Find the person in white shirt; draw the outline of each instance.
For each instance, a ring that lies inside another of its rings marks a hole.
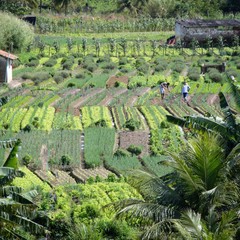
[[[165,88],[164,83],[161,83],[160,86],[160,90],[161,98],[164,99],[165,92]]]
[[[187,98],[189,90],[190,90],[190,87],[185,81],[184,84],[182,88],[182,95],[185,102],[187,102]]]

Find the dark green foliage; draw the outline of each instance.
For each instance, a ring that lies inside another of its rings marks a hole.
[[[133,239],[130,228],[125,221],[121,221],[117,220],[114,221],[110,219],[108,220],[100,220],[97,225],[97,228],[99,232],[101,232],[104,239],[108,239],[125,240],[129,240]]]
[[[55,75],[53,79],[54,79],[54,81],[58,84],[62,82],[63,82],[64,78],[60,75]]]
[[[28,153],[27,155],[25,155],[22,159],[23,164],[26,166],[27,166],[31,163],[32,159],[32,155],[31,157]]]
[[[31,131],[31,127],[28,123],[23,129],[24,132],[30,132]]]
[[[114,156],[119,157],[130,157],[130,155],[129,151],[128,151],[124,149],[119,148],[114,154]]]
[[[50,78],[50,74],[47,72],[37,72],[36,74],[35,72],[31,79],[36,83],[38,83],[49,79]]]
[[[44,66],[48,67],[52,67],[58,62],[54,59],[52,58],[50,59],[43,64]]]
[[[215,69],[210,69],[208,73],[210,79],[214,82],[221,82],[222,80],[222,76],[220,72]]]
[[[114,87],[119,87],[120,86],[120,82],[118,81],[117,80],[114,84]]]
[[[34,76],[30,73],[25,73],[22,75],[22,79],[26,80],[27,79],[32,79],[32,76]]]
[[[83,73],[79,73],[75,75],[76,78],[81,79],[85,78],[85,74]]]
[[[183,64],[177,63],[172,66],[172,70],[178,73],[180,73],[183,69],[184,68]]]
[[[35,67],[39,65],[39,60],[37,59],[31,59],[31,61],[30,59],[28,63],[26,63],[26,66],[31,67]]]
[[[69,88],[75,87],[75,84],[71,82],[66,86]]]
[[[157,72],[161,72],[165,70],[166,70],[167,66],[168,65],[164,62],[160,63],[158,63],[155,67],[155,71]]]
[[[125,57],[121,57],[119,60],[119,65],[126,65],[128,63],[128,59]]]
[[[127,128],[132,131],[139,129],[140,125],[140,122],[131,118],[132,119],[127,120],[124,125],[125,128]]]
[[[170,126],[170,124],[166,121],[162,121],[160,125],[162,129],[163,128],[169,128]]]
[[[131,155],[137,155],[137,156],[141,154],[142,150],[142,146],[139,146],[131,145],[126,149],[131,153],[133,154]]]
[[[21,65],[21,61],[19,59],[15,59],[13,63],[13,68],[16,68]]]
[[[4,167],[8,167],[16,169],[18,169],[19,163],[17,154],[18,152],[19,147],[21,143],[21,141],[22,140],[18,139],[15,144],[9,155],[7,159],[3,165]]]
[[[102,119],[103,120],[100,120],[94,123],[93,126],[103,127],[107,127],[106,121]]]
[[[61,158],[61,165],[64,166],[69,166],[71,162],[72,161],[70,157],[66,155],[63,155]]]
[[[69,58],[63,58],[61,62],[63,70],[71,70],[72,67],[74,63],[74,57],[72,56],[67,57]]]
[[[97,65],[93,63],[90,63],[84,66],[88,71],[93,72],[97,69]]]
[[[102,68],[105,69],[114,70],[112,69],[116,68],[116,64],[112,62],[108,62],[110,63],[106,63],[102,65]]]
[[[70,228],[71,227],[70,222],[66,221],[63,219],[53,219],[55,220],[50,220],[48,229],[50,232],[50,238],[55,239],[65,239],[69,236],[69,232]]]
[[[198,81],[200,77],[199,70],[200,72],[199,68],[190,68],[188,72],[188,75],[186,76],[188,76],[190,80],[194,81]]]

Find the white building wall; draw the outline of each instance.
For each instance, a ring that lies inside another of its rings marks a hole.
[[[12,60],[10,59],[7,60],[6,73],[6,82],[8,83],[12,81]]]

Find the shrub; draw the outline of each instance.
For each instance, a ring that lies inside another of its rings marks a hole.
[[[115,68],[116,68],[116,67],[115,63],[111,62],[107,63],[105,63],[102,67],[103,69],[107,69],[112,70]]]
[[[73,62],[69,61],[67,61],[63,63],[62,66],[63,70],[71,70],[72,66],[73,66]]]
[[[131,153],[133,154],[131,155],[140,155],[142,151],[142,147],[140,146],[131,145],[126,149]]]
[[[57,75],[55,76],[54,77],[54,81],[58,84],[62,82],[63,82],[64,79],[63,78],[61,75]]]
[[[21,61],[19,59],[15,59],[13,63],[13,68],[16,68],[21,65]]]
[[[68,72],[64,71],[63,71],[59,73],[64,79],[69,77],[70,75]]]
[[[122,57],[119,61],[119,65],[124,65],[128,63],[128,59],[126,57]]]
[[[69,88],[75,87],[75,84],[71,82],[66,86]]]
[[[222,75],[220,73],[216,72],[211,72],[213,73],[209,73],[209,78],[214,82],[221,82],[222,80]]]
[[[89,63],[85,65],[84,66],[88,71],[93,72],[97,69],[97,65],[94,63]]]
[[[28,123],[23,129],[24,132],[30,132],[31,131],[31,127]]]
[[[13,15],[11,14],[0,12],[0,21],[1,25],[0,32],[0,49],[9,49],[10,45],[11,42],[12,44],[13,50],[17,50],[19,51],[25,48],[32,42],[34,37],[34,33],[33,29],[29,24],[24,21],[19,19]]]
[[[130,154],[127,150],[119,148],[114,154],[114,156],[119,157],[129,157],[130,155]]]
[[[156,72],[160,72],[166,70],[167,66],[167,64],[163,62],[164,63],[160,63],[156,65],[155,70]]]
[[[172,66],[172,70],[176,72],[181,73],[181,72],[183,69],[183,65],[178,63]]]
[[[20,77],[25,80],[28,79],[32,79],[32,74],[30,73],[25,73]]]
[[[119,220],[112,221],[111,219],[104,219],[104,218],[97,222],[97,231],[101,232],[103,237],[101,238],[104,239],[111,239],[126,240],[135,239],[132,229],[130,228],[124,220],[119,221]]]
[[[45,105],[44,104],[43,102],[39,102],[37,106],[41,108]]]
[[[130,119],[126,121],[124,125],[124,127],[129,129],[129,130],[133,131],[139,128],[140,126],[140,122],[136,120],[132,119]]]
[[[170,126],[168,122],[164,121],[162,121],[160,126],[162,127],[160,128],[169,128]]]
[[[148,65],[143,65],[137,68],[137,69],[139,73],[143,73],[143,75],[147,74],[149,69]]]
[[[22,159],[24,165],[27,166],[29,165],[32,160],[32,156],[31,156],[28,154],[26,154]]]
[[[76,78],[81,79],[85,78],[85,77],[84,73],[79,73],[75,75]]]
[[[107,124],[105,120],[103,119],[100,120],[94,123],[95,126],[102,127],[107,127]]]
[[[58,62],[56,60],[51,58],[52,59],[50,59],[43,64],[44,66],[48,67],[52,67]]]
[[[31,60],[30,62],[26,63],[26,66],[31,67],[33,67],[38,66],[39,62],[39,60],[37,59],[35,60]]]
[[[61,158],[61,165],[64,166],[69,166],[71,161],[71,158],[69,156],[65,155],[64,154]]]
[[[50,76],[48,72],[37,72],[39,73],[35,73],[32,78],[33,81],[35,82],[39,82],[43,81],[48,80]]]
[[[129,71],[129,69],[125,68],[121,68],[118,70],[122,73],[128,73]]]
[[[194,72],[189,72],[188,74],[188,78],[193,81],[198,81],[200,76],[198,73]]]

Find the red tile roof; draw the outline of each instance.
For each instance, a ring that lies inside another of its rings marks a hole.
[[[6,58],[9,58],[13,60],[18,58],[18,57],[14,55],[9,53],[2,50],[0,50],[0,56],[2,56]]]

